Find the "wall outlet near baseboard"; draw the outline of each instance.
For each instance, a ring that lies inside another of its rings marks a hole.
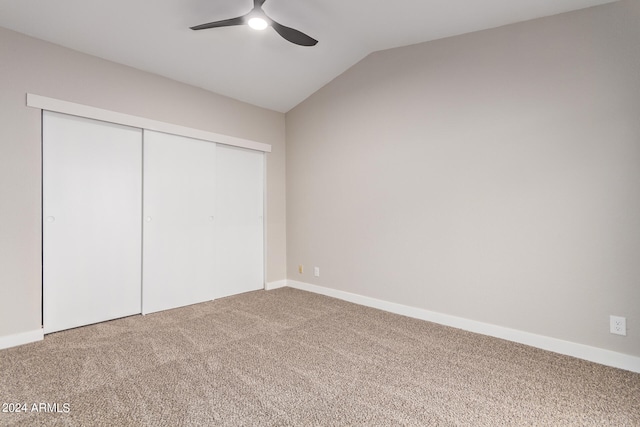
[[[298,267],[298,270],[299,274],[303,274],[303,271],[304,269],[302,264],[301,263]]]
[[[314,275],[315,277],[319,277],[320,275],[320,271],[319,267],[314,267]]]
[[[625,317],[610,315],[610,333],[620,335],[626,336],[626,319]]]

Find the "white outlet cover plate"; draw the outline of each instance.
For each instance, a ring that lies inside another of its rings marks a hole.
[[[610,315],[610,333],[615,334],[626,336],[626,318],[624,317]]]

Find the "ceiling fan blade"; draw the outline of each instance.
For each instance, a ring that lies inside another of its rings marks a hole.
[[[299,31],[289,27],[280,24],[275,21],[271,20],[271,25],[277,33],[281,35],[285,39],[292,43],[303,46],[312,46],[317,45],[318,41],[307,35]]]
[[[199,25],[190,28],[193,30],[200,30],[212,28],[231,26],[241,25],[245,24],[245,19],[246,15],[240,17],[223,20],[213,22]]]

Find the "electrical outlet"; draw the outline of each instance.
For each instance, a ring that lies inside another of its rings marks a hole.
[[[320,272],[319,267],[314,267],[314,275],[315,277],[319,277],[320,276]]]
[[[301,263],[298,267],[298,270],[299,274],[303,274],[303,266]]]
[[[625,317],[610,315],[610,333],[620,335],[626,336],[626,319]]]

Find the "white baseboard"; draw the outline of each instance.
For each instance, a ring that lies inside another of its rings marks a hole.
[[[428,321],[472,332],[507,340],[605,365],[640,373],[640,357],[625,354],[549,337],[458,317],[390,302],[360,295],[288,279],[287,286],[294,288],[328,296],[358,304],[414,318]]]
[[[44,339],[44,333],[42,328],[31,331],[0,337],[0,349],[4,349],[13,347],[34,342],[40,341]]]
[[[287,280],[279,280],[281,281],[277,281],[266,283],[265,286],[265,290],[272,290],[285,287],[289,286]]]

